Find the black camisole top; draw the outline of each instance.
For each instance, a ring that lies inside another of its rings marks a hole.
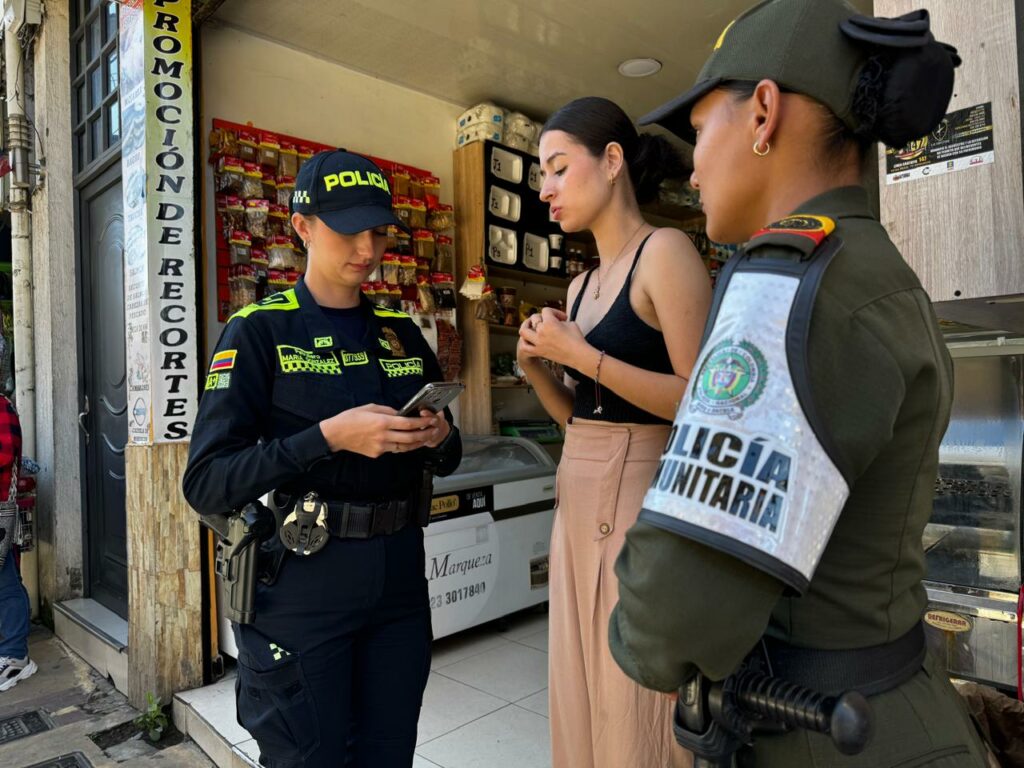
[[[632,278],[650,234],[639,246],[622,289],[605,315],[586,335],[587,342],[605,354],[628,364],[658,373],[670,374],[674,371],[662,333],[644,322],[632,308],[629,297]],[[639,408],[603,386],[600,387],[601,413],[594,413],[597,406],[594,380],[567,366],[566,373],[577,382],[573,412],[573,417],[619,423],[667,424],[671,422]],[[569,319],[574,322],[593,273],[593,267],[585,276],[583,285],[572,307]]]

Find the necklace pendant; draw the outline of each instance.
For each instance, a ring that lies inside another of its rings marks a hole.
[[[599,299],[600,295],[600,286],[597,286],[594,291],[593,293],[593,297],[595,300]]]
[[[601,415],[603,412],[603,407],[599,405],[593,410],[593,414],[596,415]]]

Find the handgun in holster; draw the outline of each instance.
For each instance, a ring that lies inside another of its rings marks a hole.
[[[215,570],[221,581],[219,598],[226,617],[235,623],[246,624],[252,623],[255,614],[254,610],[256,586],[261,568],[261,543],[273,536],[277,524],[272,512],[260,502],[251,502],[232,515],[205,515],[201,517],[201,522],[216,533],[218,538],[215,549]]]

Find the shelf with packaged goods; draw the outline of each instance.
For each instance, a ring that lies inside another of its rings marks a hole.
[[[641,212],[645,214],[645,218],[655,218],[683,226],[705,221],[705,214],[701,209],[658,201],[654,201],[641,205]]]
[[[504,280],[521,282],[525,284],[530,283],[545,285],[567,290],[571,280],[565,277],[537,272],[530,272],[497,266],[489,263],[486,268],[488,277]]]

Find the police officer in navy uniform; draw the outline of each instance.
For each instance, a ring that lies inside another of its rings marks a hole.
[[[861,180],[864,162],[875,160],[874,141],[900,147],[937,129],[947,109],[958,61],[955,50],[934,40],[926,10],[889,20],[860,16],[842,0],[768,0],[731,22],[716,42],[694,88],[641,121],[658,123],[695,144],[693,186],[699,189],[711,240],[746,244],[721,273],[695,372],[637,524],[629,532],[617,565],[620,600],[610,620],[610,649],[625,673],[650,688],[680,694],[679,713],[689,745],[712,729],[688,683],[701,672],[708,680],[730,678],[741,667],[829,696],[852,691],[865,696],[874,728],[859,754],[843,753],[828,735],[801,729],[753,733],[752,743],[735,756],[761,768],[983,768],[985,752],[940,660],[926,655],[921,619],[927,603],[922,533],[931,513],[939,446],[951,412],[952,366],[929,299],[870,208]],[[723,716],[713,724],[749,743],[751,722]],[[722,711],[743,714],[724,693]]]
[[[435,356],[409,315],[375,307],[362,295],[360,285],[382,260],[388,225],[403,226],[393,214],[387,178],[369,159],[341,150],[314,155],[300,170],[292,203],[292,224],[308,249],[308,270],[297,286],[244,308],[229,319],[213,355],[193,434],[183,485],[186,499],[201,514],[228,514],[272,491],[295,551],[282,554],[283,539],[276,535],[263,544],[263,553],[279,563],[275,581],[258,586],[253,624],[233,625],[239,651],[237,691],[238,721],[258,741],[262,764],[271,768],[355,766],[363,768],[407,768],[412,764],[421,701],[429,671],[431,632],[422,532],[430,502],[429,474],[449,475],[461,460],[461,443],[449,412],[402,417],[396,413],[426,382],[444,380]],[[293,513],[309,508],[315,513],[299,525]]]

